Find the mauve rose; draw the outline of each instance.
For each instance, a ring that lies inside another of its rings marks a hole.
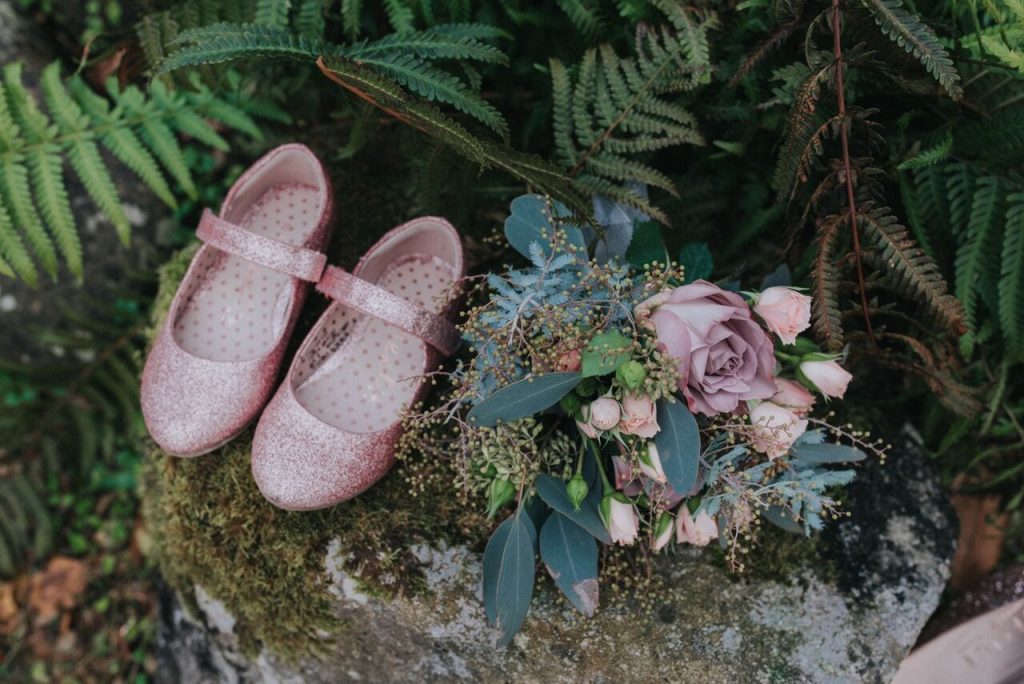
[[[807,430],[808,420],[799,417],[792,411],[769,401],[763,401],[758,403],[750,413],[750,419],[752,426],[751,443],[755,450],[765,454],[772,460],[786,453],[795,440]]]
[[[839,398],[843,397],[853,376],[833,360],[823,360],[821,361],[805,361],[799,365],[799,372],[826,397]]]
[[[759,296],[753,309],[764,321],[768,328],[779,337],[784,344],[793,344],[798,334],[809,327],[811,298],[787,287],[772,287],[763,291]]]
[[[691,411],[708,415],[736,411],[740,401],[770,398],[775,392],[774,374],[775,362],[773,342],[763,328],[753,320],[749,307],[738,294],[726,291],[706,281],[700,280],[654,296],[637,306],[635,312],[638,323],[654,329],[660,346],[677,360],[680,374],[679,385]]]
[[[815,402],[815,396],[801,384],[792,380],[778,377],[775,379],[777,392],[771,397],[771,401],[776,404],[787,408],[800,417],[805,417]]]
[[[718,526],[714,518],[702,511],[693,519],[686,504],[685,503],[679,507],[676,523],[676,543],[688,543],[698,546],[705,546],[719,536]]]
[[[656,410],[655,403],[649,398],[633,394],[626,394],[621,403],[622,414],[619,423],[619,428],[621,432],[638,436],[647,439],[654,437],[660,430],[656,417]]]

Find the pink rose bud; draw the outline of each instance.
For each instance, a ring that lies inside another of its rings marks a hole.
[[[774,404],[788,408],[799,417],[805,417],[815,402],[815,396],[801,384],[793,380],[777,377],[775,381],[777,390],[771,399]]]
[[[769,330],[776,334],[784,344],[793,344],[798,334],[809,327],[811,298],[787,287],[771,287],[762,292],[759,296],[753,309],[765,323]]]
[[[757,404],[750,413],[750,420],[752,424],[751,444],[755,450],[765,454],[771,459],[781,456],[787,452],[797,438],[807,430],[808,421],[798,416],[793,412],[770,401],[762,401]]]
[[[655,402],[648,398],[634,394],[625,394],[621,405],[622,413],[619,423],[619,428],[621,432],[638,436],[647,439],[653,438],[659,431],[660,427],[657,422]]]
[[[602,432],[612,429],[617,425],[620,418],[621,412],[618,402],[610,397],[601,397],[587,405],[583,406],[581,410],[581,420],[576,421],[578,427],[583,434],[592,439],[599,437]]]
[[[584,415],[589,415],[588,422],[596,429],[600,431],[605,431],[613,429],[619,422],[621,414],[621,410],[617,401],[610,397],[601,397],[592,402],[589,406],[589,411]]]
[[[633,504],[626,498],[620,494],[609,494],[604,497],[601,504],[601,515],[614,543],[622,545],[633,545],[639,533],[639,520]]]
[[[673,523],[672,516],[668,513],[663,512],[658,518],[654,527],[654,536],[652,542],[652,551],[658,551],[668,544],[672,537],[673,533]]]
[[[664,472],[657,448],[654,442],[648,442],[645,449],[641,452],[639,460],[641,472],[649,478],[658,482],[663,483],[667,482],[667,478]]]
[[[844,369],[834,360],[812,360],[802,362],[799,367],[800,373],[822,394],[827,397],[838,398],[843,397],[852,378],[851,374]]]
[[[562,354],[555,363],[555,370],[559,372],[571,372],[580,371],[582,364],[582,356],[579,349],[574,349]]]
[[[679,508],[676,521],[676,543],[687,543],[704,547],[719,536],[718,527],[715,519],[702,511],[694,519],[691,515],[685,501]]]

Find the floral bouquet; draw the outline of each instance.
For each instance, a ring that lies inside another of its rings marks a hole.
[[[656,553],[684,544],[704,546],[717,539],[729,563],[739,569],[761,517],[788,530],[809,534],[839,514],[833,490],[850,482],[855,472],[832,466],[862,460],[866,450],[881,454],[882,444],[813,416],[816,403],[842,397],[852,376],[801,334],[809,325],[811,298],[784,284],[789,272],[774,273],[760,292],[740,292],[736,284],[707,282],[713,263],[705,245],[687,245],[677,263],[669,260],[657,226],[616,208],[619,220],[606,222],[604,233],[591,235],[571,223],[566,209],[546,198],[528,194],[513,201],[504,231],[509,244],[530,261],[527,267],[486,276],[485,303],[469,310],[462,326],[472,357],[453,372],[451,389],[430,417],[436,422],[455,422],[466,489],[486,496],[489,517],[516,506],[493,533],[484,555],[484,598],[487,615],[507,643],[521,627],[532,595],[537,551],[558,587],[582,613],[590,617],[598,607],[598,544],[646,545]]]

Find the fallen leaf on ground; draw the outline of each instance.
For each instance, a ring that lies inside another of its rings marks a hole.
[[[13,582],[0,583],[0,634],[9,635],[16,629],[20,621],[20,612],[15,597],[15,591]]]
[[[58,556],[52,558],[45,569],[32,575],[29,588],[28,603],[35,615],[37,624],[47,622],[57,616],[61,610],[74,607],[88,583],[88,565],[82,561],[67,557]]]

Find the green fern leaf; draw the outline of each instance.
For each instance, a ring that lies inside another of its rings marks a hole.
[[[80,280],[84,274],[81,245],[68,199],[59,148],[53,144],[33,148],[26,155],[36,206],[52,232],[58,248],[72,274]]]
[[[906,51],[916,57],[927,70],[955,101],[961,99],[963,94],[960,84],[960,78],[952,61],[933,31],[914,14],[907,11],[900,0],[860,0],[873,16],[882,33]]]
[[[562,172],[535,156],[518,152],[503,144],[488,142],[475,137],[454,121],[426,103],[408,97],[399,86],[371,70],[352,64],[348,60],[325,58],[319,63],[322,72],[333,81],[402,122],[441,142],[461,156],[482,167],[503,171],[524,182],[539,193],[549,195],[565,204],[571,211],[585,217],[590,216],[592,209],[589,200],[573,188],[571,182]]]
[[[695,10],[687,4],[671,0],[650,0],[650,3],[664,13],[679,35],[685,48],[685,54],[690,63],[696,67],[705,69],[711,67],[710,50],[707,32],[709,21],[700,22],[696,21],[693,15]]]
[[[361,19],[363,4],[363,0],[341,0],[341,16],[342,24],[345,34],[350,38],[357,38],[361,33]]]
[[[122,242],[128,245],[131,227],[123,208],[114,183],[106,169],[89,130],[89,120],[65,89],[60,79],[58,63],[52,63],[43,70],[41,80],[41,89],[50,111],[63,135],[68,159],[89,194],[100,209],[114,225]]]
[[[998,179],[991,176],[985,176],[978,179],[975,186],[971,208],[971,216],[967,226],[966,239],[956,252],[956,296],[963,305],[969,328],[975,330],[978,297],[982,290],[984,273],[992,261],[992,248],[998,235],[999,222],[1002,217],[1000,206],[1001,196]]]
[[[926,149],[920,151],[914,156],[900,163],[897,168],[900,170],[917,170],[932,166],[948,158],[952,151],[953,145],[953,132],[948,130],[943,139],[934,145]]]
[[[326,52],[325,45],[318,39],[292,33],[268,25],[220,23],[200,28],[184,31],[177,37],[176,44],[183,45],[158,65],[156,73],[166,73],[182,67],[223,63],[241,58],[286,58],[309,61]]]
[[[4,205],[2,192],[0,192],[0,258],[7,275],[17,274],[33,287],[38,286],[38,274],[34,264],[23,243],[20,235],[16,232],[12,221]]]
[[[576,156],[572,141],[572,119],[570,113],[571,81],[563,64],[558,59],[550,59],[549,66],[552,80],[553,100],[553,123],[556,152],[560,163],[568,169],[576,164]]]
[[[364,42],[352,46],[338,47],[338,53],[351,59],[362,60],[371,58],[384,59],[395,59],[411,55],[427,59],[448,59],[473,60],[486,63],[507,64],[507,57],[500,49],[482,42],[473,37],[455,36],[432,29],[426,31],[409,34],[392,34],[372,42]]]
[[[289,9],[291,4],[290,0],[257,0],[254,23],[283,29],[288,27],[288,23]]]
[[[395,32],[399,34],[413,32],[415,27],[413,23],[414,19],[413,11],[406,5],[404,0],[383,0],[384,8],[390,23]]]
[[[135,117],[138,123],[136,132],[154,156],[181,187],[187,195],[194,198],[197,194],[187,163],[171,129],[157,116],[146,101],[141,91],[132,86],[122,91],[111,90],[111,95],[120,107],[124,108],[125,112]]]
[[[313,37],[319,37],[323,35],[325,27],[325,0],[299,0],[300,3],[296,15],[294,23],[296,30],[301,34]]]
[[[32,202],[28,172],[18,156],[2,155],[0,159],[0,196],[5,199],[13,224],[21,229],[29,246],[41,263],[44,270],[51,278],[56,278],[59,261],[54,246]]]
[[[1024,360],[1024,193],[1014,193],[1006,197],[1008,207],[1005,215],[1004,236],[1001,258],[1001,266],[998,293],[999,302],[998,311],[1000,324],[1010,357],[1015,360]]]
[[[585,0],[557,0],[557,4],[570,19],[577,29],[585,36],[590,39],[597,37],[603,30],[601,18],[597,10]]]

